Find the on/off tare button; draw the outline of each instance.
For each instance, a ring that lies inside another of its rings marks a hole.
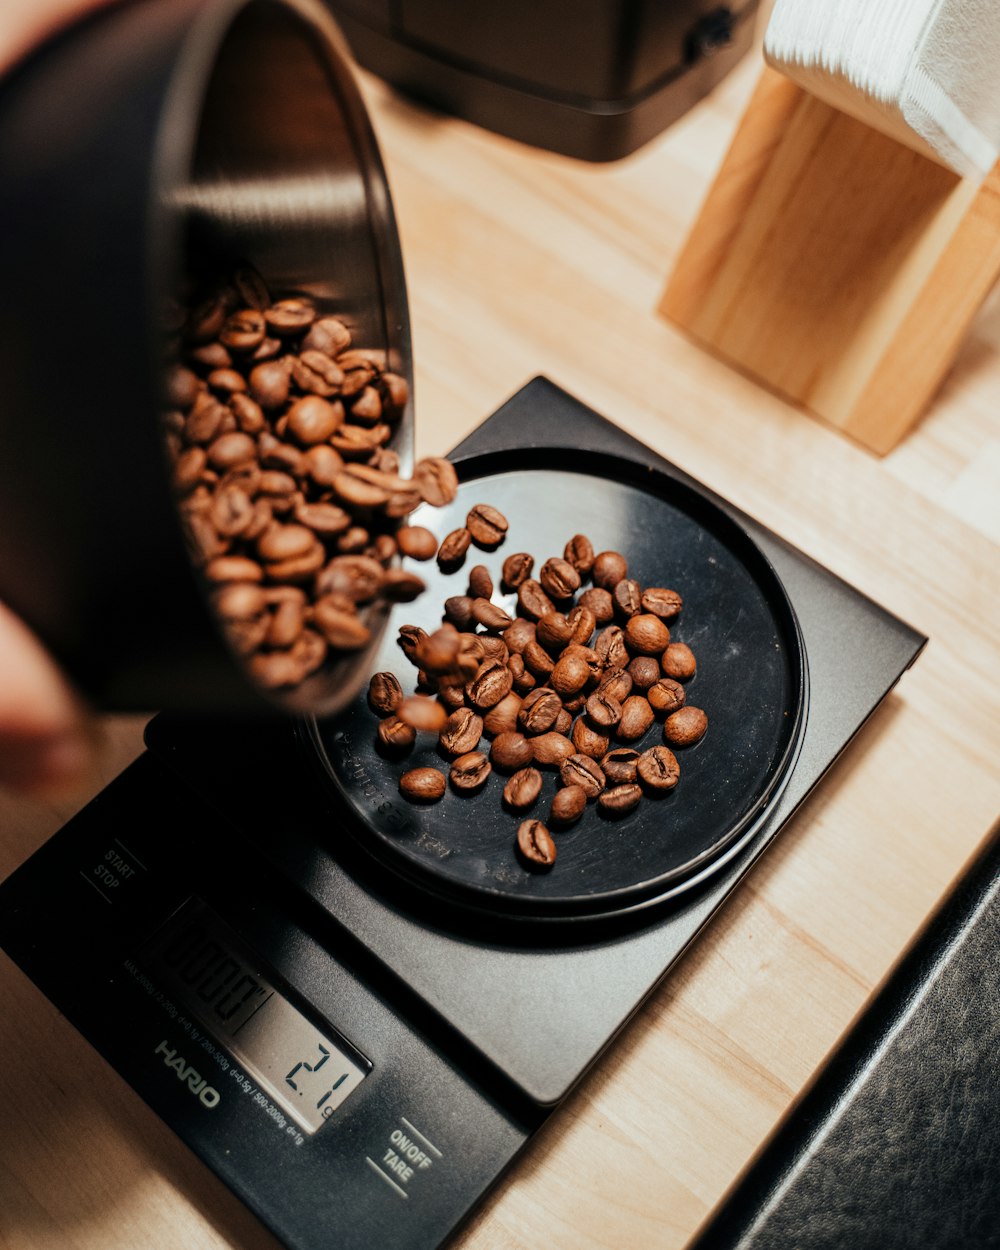
[[[402,1198],[408,1198],[416,1178],[431,1171],[443,1158],[443,1153],[433,1142],[406,1117],[400,1116],[398,1123],[389,1131],[377,1157],[366,1156],[366,1163]]]

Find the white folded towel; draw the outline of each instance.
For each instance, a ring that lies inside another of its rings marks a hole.
[[[928,155],[966,177],[984,178],[1000,157],[1000,0],[777,0],[765,34],[764,49],[767,62],[815,96]]]

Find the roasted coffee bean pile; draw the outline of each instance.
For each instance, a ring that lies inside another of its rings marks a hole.
[[[495,603],[493,574],[481,563],[469,572],[467,592],[446,599],[442,627],[430,633],[412,624],[399,629],[399,645],[418,670],[417,693],[407,696],[393,673],[375,673],[368,688],[369,705],[381,718],[376,735],[383,750],[403,756],[421,733],[437,734],[440,750],[452,759],[449,775],[433,767],[414,768],[400,776],[400,793],[413,802],[434,802],[446,795],[448,779],[457,791],[473,791],[484,785],[494,770],[507,775],[502,790],[503,807],[521,816],[539,800],[543,787],[542,769],[557,770],[559,787],[551,802],[547,821],[523,819],[515,841],[521,858],[532,867],[551,867],[557,848],[548,826],[564,829],[578,821],[591,801],[608,817],[626,815],[645,798],[668,794],[679,782],[681,768],[673,749],[693,746],[706,734],[706,712],[687,704],[684,683],[696,674],[696,658],[688,646],[671,640],[670,625],[682,610],[682,597],[671,588],[643,587],[628,575],[627,559],[618,552],[595,553],[589,539],[579,534],[568,542],[562,557],[547,558],[533,578],[535,563],[530,553],[514,553],[502,561],[500,592],[516,593],[517,617]],[[490,550],[502,543],[508,522],[497,510],[479,504],[470,511],[466,525],[443,541],[437,555],[444,569],[462,560],[472,543]],[[663,741],[640,751],[637,747],[660,717]]]
[[[392,565],[398,550],[415,559],[431,559],[438,547],[433,535],[421,527],[401,527],[401,520],[424,501],[440,506],[454,498],[458,482],[450,462],[432,457],[417,464],[411,481],[400,476],[398,454],[388,446],[407,402],[407,381],[385,367],[382,353],[352,346],[350,330],[338,317],[320,314],[311,299],[296,297],[272,300],[258,273],[245,268],[192,304],[182,319],[166,382],[165,435],[173,466],[173,482],[193,556],[209,585],[212,602],[229,641],[259,685],[269,689],[294,687],[329,660],[364,647],[372,638],[364,609],[380,600],[410,601],[424,589],[422,578]]]

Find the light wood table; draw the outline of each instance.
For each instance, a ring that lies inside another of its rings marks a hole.
[[[637,156],[608,167],[591,167],[541,153],[414,108],[371,80],[364,84],[393,187],[408,273],[416,355],[419,451],[443,453],[534,374],[542,372],[931,637],[929,647],[706,933],[455,1240],[462,1250],[635,1250],[683,1247],[801,1089],[983,838],[1000,808],[1000,504],[1000,300],[987,303],[934,409],[899,449],[881,461],[706,356],[653,314],[664,282],[756,79],[759,65],[748,63],[705,103]],[[263,1250],[275,1244],[4,957],[0,961],[0,1233],[2,1250]],[[0,877],[22,862],[71,811],[7,799],[0,802]],[[139,750],[139,720],[113,720],[94,791]],[[845,672],[857,641],[843,637]]]

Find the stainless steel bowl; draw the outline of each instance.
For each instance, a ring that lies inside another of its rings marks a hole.
[[[275,706],[317,714],[332,714],[358,692],[388,615],[376,612],[372,647],[333,664],[284,697],[257,691],[223,640],[187,552],[169,483],[160,425],[164,305],[193,266],[240,260],[254,264],[274,291],[303,291],[348,322],[358,344],[386,351],[390,368],[412,381],[404,275],[391,201],[378,149],[339,34],[325,10],[307,0],[145,0],[96,14],[37,51],[0,85],[0,270],[6,290],[0,316],[0,596],[32,626],[89,696],[104,708],[218,710]],[[393,439],[405,468],[412,462],[412,397]]]

